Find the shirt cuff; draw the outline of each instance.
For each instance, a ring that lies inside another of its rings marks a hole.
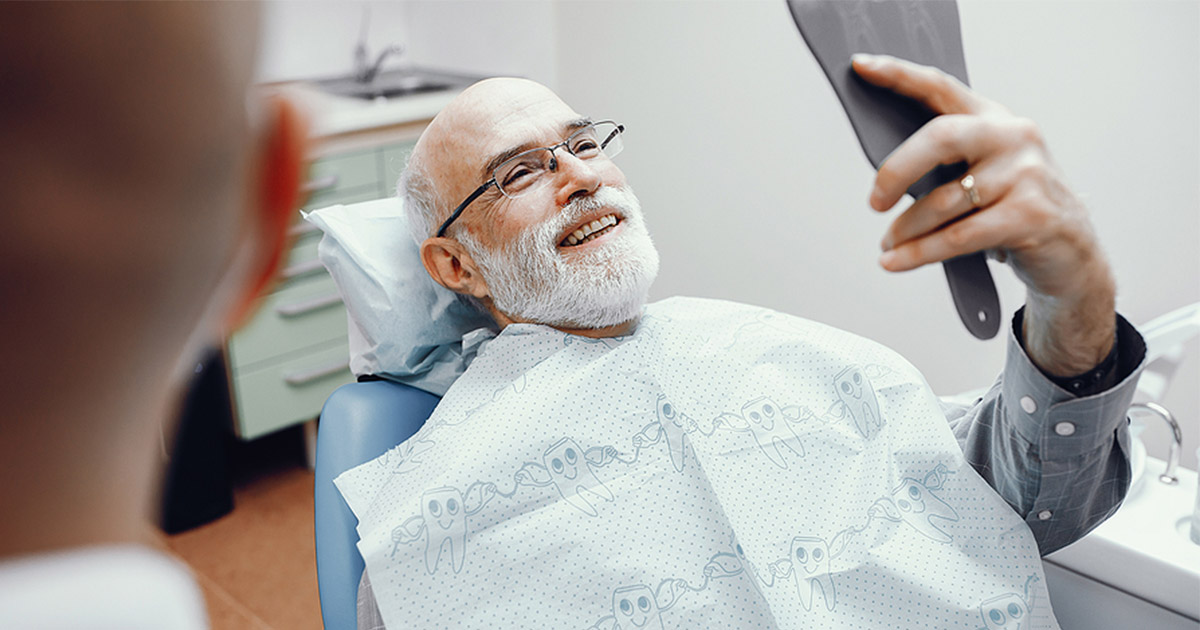
[[[1033,446],[1041,459],[1064,459],[1090,452],[1109,444],[1114,431],[1126,421],[1126,412],[1132,400],[1145,357],[1145,343],[1138,331],[1123,316],[1117,315],[1117,359],[1115,384],[1105,391],[1085,396],[1076,396],[1053,382],[1035,365],[1018,340],[1019,328],[1010,328],[1008,339],[1008,353],[1003,380],[1003,398],[1013,409],[1009,416],[1018,435]],[[1013,324],[1020,321],[1020,311]]]

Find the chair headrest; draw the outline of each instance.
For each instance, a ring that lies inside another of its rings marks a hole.
[[[432,280],[421,263],[417,246],[409,233],[402,201],[395,197],[347,205],[337,205],[302,213],[303,218],[322,230],[323,236],[318,247],[318,256],[333,278],[347,308],[351,371],[358,376],[370,374],[416,387],[441,397],[470,362],[481,341],[495,335],[495,325],[490,316]]]

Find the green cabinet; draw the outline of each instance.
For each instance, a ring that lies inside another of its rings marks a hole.
[[[338,387],[355,380],[349,369],[346,312],[333,281],[316,257],[321,232],[298,218],[292,229],[294,240],[274,288],[261,298],[255,316],[228,339],[229,372],[237,435],[246,441],[315,418],[329,394]],[[315,161],[309,171],[307,209],[372,200],[395,194],[395,183],[416,141],[410,141],[328,156]]]

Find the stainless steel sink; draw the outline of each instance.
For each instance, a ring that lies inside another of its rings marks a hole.
[[[360,82],[353,75],[316,81],[315,84],[324,91],[340,96],[368,100],[383,98],[397,98],[413,95],[462,88],[476,81],[479,77],[471,77],[440,72],[417,70],[396,70],[377,74],[370,82]]]

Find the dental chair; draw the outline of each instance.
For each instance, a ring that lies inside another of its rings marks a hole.
[[[369,380],[345,385],[334,391],[326,402],[320,415],[317,443],[314,496],[317,573],[322,614],[325,630],[355,630],[357,621],[356,608],[358,586],[365,563],[357,550],[356,519],[333,483],[333,479],[348,469],[375,458],[412,435],[423,425],[441,398],[407,385],[381,380]]]

